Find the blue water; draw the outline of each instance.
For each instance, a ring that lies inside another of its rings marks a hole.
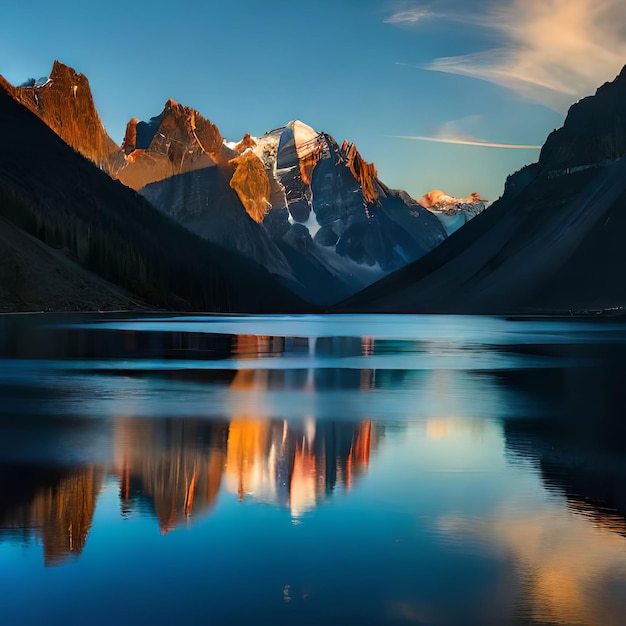
[[[421,316],[184,317],[79,314],[0,316],[0,624],[477,624],[626,624],[626,323],[597,320],[509,320],[483,317]]]

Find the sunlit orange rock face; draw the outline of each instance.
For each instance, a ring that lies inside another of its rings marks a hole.
[[[219,166],[227,171],[229,178],[234,168],[229,162],[234,153],[223,145],[223,139],[217,127],[194,110],[169,99],[160,115],[146,123],[133,118],[128,123],[122,150],[126,156],[126,165],[117,175],[121,182],[137,190],[150,183],[205,167]]]
[[[327,150],[323,134],[319,133],[313,140],[296,144],[302,182],[306,185],[310,185],[312,180],[312,173],[316,165],[324,156]],[[297,126],[294,125],[294,135],[297,139]]]
[[[243,154],[231,160],[230,163],[236,165],[235,170],[230,182],[230,187],[235,190],[247,213],[256,223],[262,223],[270,207],[270,198],[271,192],[269,179],[262,161],[252,151],[248,151]]]
[[[44,122],[68,144],[109,174],[114,175],[124,164],[123,154],[120,149],[105,131],[94,104],[88,80],[84,75],[55,60],[48,82],[39,86],[23,86],[12,88],[11,95],[41,118]]]
[[[241,154],[242,153],[249,148],[253,148],[257,145],[256,141],[251,137],[249,133],[246,133],[243,138],[239,143],[235,145],[234,149],[237,153]]]
[[[374,203],[378,198],[378,194],[375,187],[375,182],[378,175],[374,164],[366,162],[361,156],[354,144],[349,144],[344,140],[341,151],[346,156],[346,165],[349,169],[362,188],[364,197],[367,202]]]
[[[127,124],[125,134],[122,145],[122,149],[127,156],[136,149],[137,143],[137,126],[139,122],[139,118],[133,117]]]
[[[457,204],[470,204],[480,202],[488,202],[477,193],[475,191],[465,198],[456,198],[440,190],[434,190],[423,195],[417,202],[426,209],[439,208],[445,208],[445,207]]]

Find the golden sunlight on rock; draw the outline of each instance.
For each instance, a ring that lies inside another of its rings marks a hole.
[[[261,223],[270,208],[270,196],[271,192],[269,179],[262,161],[250,150],[230,161],[236,168],[230,182],[230,187],[234,189],[249,216],[257,223]]]
[[[344,141],[341,150],[346,156],[346,164],[360,185],[366,202],[374,203],[378,198],[378,194],[375,187],[375,181],[378,175],[374,164],[368,163],[362,158],[355,145]]]
[[[235,166],[229,163],[229,157],[233,154],[223,144],[223,139],[217,127],[192,108],[177,103],[172,99],[168,99],[160,115],[154,118],[147,124],[134,118],[128,122],[122,147],[125,158],[125,164],[115,176],[122,183],[136,190],[142,189],[146,185],[174,176],[218,165],[229,179]]]
[[[97,112],[91,93],[88,79],[82,74],[55,60],[48,82],[40,86],[13,87],[7,84],[2,83],[12,97],[25,106],[46,123],[55,133],[76,150],[112,176],[124,165],[123,152],[107,134]]]
[[[240,154],[246,151],[247,149],[257,147],[257,142],[251,137],[249,133],[246,133],[241,141],[234,146],[234,150]]]

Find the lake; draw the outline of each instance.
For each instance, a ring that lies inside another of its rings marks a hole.
[[[104,314],[0,315],[0,624],[412,624],[465,626],[523,624],[626,625],[626,324],[615,320],[534,320],[452,316],[195,316]]]

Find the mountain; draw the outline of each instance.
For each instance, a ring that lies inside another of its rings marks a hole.
[[[27,107],[23,105],[19,94],[2,79],[0,83],[0,131],[3,141],[0,153],[0,236],[2,240],[0,279],[1,308],[14,310],[44,307],[82,309],[137,306],[137,299],[148,305],[168,308],[219,311],[276,312],[303,310],[305,304],[276,282],[265,269],[238,255],[200,239],[165,216],[132,190],[111,178],[70,147]]]
[[[365,310],[370,311],[508,314],[563,314],[614,310],[621,311],[626,304],[626,247],[622,244],[626,227],[626,71],[625,67],[615,80],[600,87],[595,94],[572,105],[562,128],[551,133],[541,151],[539,161],[510,176],[500,199],[425,257],[382,280],[341,305],[342,310]]]
[[[374,167],[364,161],[354,146],[346,143],[340,148],[331,137],[295,120],[256,139],[247,134],[239,143],[226,145],[217,128],[196,111],[169,100],[161,114],[146,122],[130,121],[123,148],[128,164],[117,174],[120,180],[136,189],[154,205],[200,236],[243,254],[263,265],[293,291],[313,302],[329,304],[359,290],[385,274],[423,255],[446,238],[445,232],[436,219],[404,194],[387,189],[378,179]]]
[[[387,273],[422,255],[443,241],[445,233],[435,218],[405,193],[389,189],[379,180],[374,166],[364,161],[355,146],[345,141],[340,147],[330,135],[316,131],[296,119],[286,126],[267,133],[245,149],[255,153],[264,163],[271,185],[275,190],[264,222],[273,238],[287,242],[294,247],[307,250],[310,255],[331,267],[338,267],[345,273],[361,273],[362,280],[370,282],[375,276]]]
[[[445,229],[448,235],[452,234],[471,219],[480,213],[485,210],[487,201],[476,192],[472,193],[466,198],[456,198],[440,190],[433,190],[417,200],[418,204],[426,208],[438,217]]]
[[[232,161],[238,158],[238,153],[227,147],[217,127],[194,110],[169,99],[160,114],[147,122],[132,120],[128,123],[123,146],[126,163],[116,176],[121,182],[136,190],[160,210],[199,236],[252,259],[283,279],[292,290],[297,288],[293,272],[283,255],[272,242],[267,232],[257,221],[254,202],[242,203],[237,191],[245,195],[245,181],[241,181],[240,170],[246,165]],[[307,295],[305,290],[301,290],[302,295]]]
[[[122,147],[117,147],[100,122],[86,78],[56,60],[51,75],[19,87],[2,84],[12,97],[35,113],[66,142],[114,178],[142,194],[149,202],[197,235],[262,265],[292,291],[311,302],[327,305],[345,297],[425,254],[444,240],[447,233],[436,218],[403,192],[388,189],[378,178],[375,168],[363,159],[354,145],[344,142],[341,146],[328,134],[318,132],[296,120],[257,139],[248,135],[237,144],[227,144],[215,125],[193,109],[169,100],[160,114],[146,122],[134,118],[128,123]]]
[[[57,134],[68,144],[109,174],[115,175],[124,164],[124,157],[122,151],[108,135],[101,122],[94,103],[88,79],[82,74],[55,60],[49,77],[28,80],[25,85],[14,87],[3,79],[0,85],[18,101],[37,115]]]

